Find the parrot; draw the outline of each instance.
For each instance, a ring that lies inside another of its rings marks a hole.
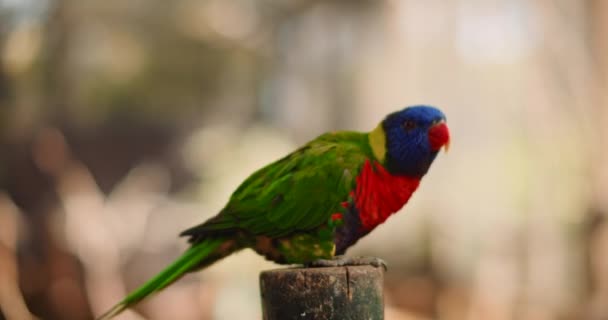
[[[98,319],[103,320],[110,319],[148,296],[165,288],[187,273],[200,270],[237,251],[248,248],[269,260],[281,264],[295,264],[313,267],[370,264],[387,267],[381,259],[369,257],[346,257],[345,251],[403,207],[414,193],[440,150],[449,148],[450,135],[443,112],[430,105],[414,105],[389,114],[371,132],[337,131],[323,134],[282,158],[259,169],[243,181],[232,194],[224,208],[216,215],[202,223],[184,231],[179,235],[187,237],[190,247],[177,259],[157,275],[127,296]]]

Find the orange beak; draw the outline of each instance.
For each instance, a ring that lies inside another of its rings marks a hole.
[[[442,148],[444,148],[446,152],[449,150],[450,142],[450,135],[449,130],[445,121],[446,120],[441,120],[435,124],[430,128],[428,132],[429,140],[432,150],[438,151]]]

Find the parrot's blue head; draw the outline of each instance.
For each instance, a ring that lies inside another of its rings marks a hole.
[[[384,163],[385,167],[393,174],[415,177],[422,177],[428,170],[439,150],[443,147],[448,148],[450,139],[445,116],[439,109],[429,106],[420,105],[408,107],[400,111],[390,114],[384,119],[379,127],[370,134],[370,141],[375,154],[382,153],[380,158]],[[384,144],[379,153],[377,149],[380,144]]]

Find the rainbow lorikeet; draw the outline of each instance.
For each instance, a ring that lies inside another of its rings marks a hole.
[[[388,115],[375,129],[368,133],[352,132],[335,132],[323,134],[290,154],[258,170],[249,177],[234,191],[227,204],[218,214],[201,224],[185,231],[180,235],[189,237],[191,247],[179,258],[158,275],[130,294],[99,319],[108,319],[145,298],[150,294],[164,288],[189,272],[201,269],[241,249],[250,248],[272,261],[283,264],[330,265],[358,264],[358,259],[341,257],[347,249],[404,206],[418,186],[441,148],[448,148],[450,139],[445,116],[440,110],[429,106],[413,106]]]

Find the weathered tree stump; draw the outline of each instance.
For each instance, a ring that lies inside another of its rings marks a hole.
[[[368,265],[362,266],[331,267],[323,268],[294,268],[273,270],[262,272],[260,278],[263,314],[263,320],[289,320],[293,319],[304,320],[308,319],[315,320],[380,320],[384,319],[383,292],[383,269]]]

